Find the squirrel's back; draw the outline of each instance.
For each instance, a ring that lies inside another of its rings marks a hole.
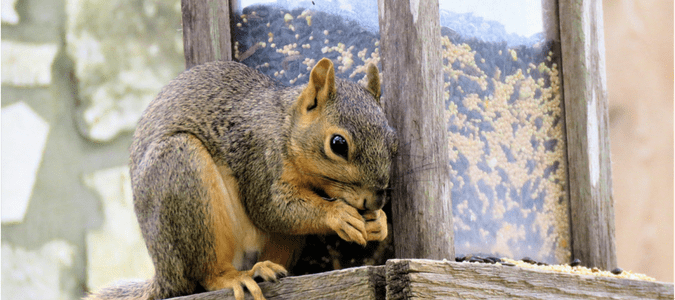
[[[240,63],[217,61],[196,66],[182,73],[164,87],[148,107],[139,121],[134,137],[132,156],[132,160],[141,159],[133,154],[142,154],[148,145],[162,137],[179,133],[189,133],[196,136],[216,159],[224,159],[222,150],[233,144],[237,133],[248,134],[253,131],[264,132],[264,128],[273,127],[278,128],[288,107],[299,93],[296,88],[288,88],[259,72]],[[252,125],[248,120],[257,120]],[[243,125],[245,130],[241,130]]]

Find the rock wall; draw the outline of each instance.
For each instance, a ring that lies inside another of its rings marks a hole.
[[[134,127],[143,110],[163,85],[184,69],[180,1],[68,0],[2,0],[2,287],[2,299],[74,299],[82,297],[85,292],[121,279],[146,279],[153,275],[152,264],[145,248],[133,210],[128,169],[128,149]]]

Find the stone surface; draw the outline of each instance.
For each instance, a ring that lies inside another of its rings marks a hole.
[[[76,297],[68,292],[67,286],[75,282],[61,276],[63,270],[72,266],[76,247],[62,240],[54,240],[33,251],[3,243],[2,244],[2,299],[27,300],[60,300],[75,299]]]
[[[153,266],[146,249],[134,211],[131,186],[128,167],[124,166],[98,171],[84,176],[84,183],[100,195],[103,205],[104,224],[100,229],[91,231],[86,236],[87,262],[87,285],[90,290],[95,290],[109,284],[120,280],[135,279],[149,279],[153,274]]]
[[[1,3],[1,19],[2,23],[6,23],[14,25],[18,24],[19,20],[19,16],[15,9],[15,7],[17,0],[2,0]]]
[[[32,44],[15,41],[1,40],[2,50],[1,58],[2,66],[2,84],[8,84],[21,87],[42,86],[49,85],[52,80],[52,75],[51,71],[53,62],[58,49],[57,44]],[[4,20],[4,9],[3,11],[3,22]]]
[[[49,130],[49,124],[38,115],[24,102],[18,102],[1,109],[2,121],[2,167],[1,171],[2,185],[1,193],[2,199],[2,223],[19,223],[23,221],[26,212],[37,173],[42,157]]]
[[[66,14],[67,18],[66,33],[67,53],[75,61],[75,74],[78,80],[78,96],[85,105],[80,116],[83,122],[85,136],[95,141],[110,141],[120,132],[133,130],[143,110],[164,85],[184,69],[180,6],[180,1],[140,1],[133,4],[120,0],[66,0]]]

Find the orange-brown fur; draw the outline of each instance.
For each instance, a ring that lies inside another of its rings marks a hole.
[[[145,282],[115,286],[90,295],[89,299],[159,299],[189,294],[204,290],[232,289],[237,300],[244,298],[244,285],[256,300],[265,299],[253,277],[276,281],[296,261],[307,234],[337,234],[344,240],[364,245],[369,241],[383,240],[387,235],[386,216],[381,209],[388,182],[391,159],[396,151],[396,134],[388,125],[379,103],[380,92],[378,70],[372,65],[368,70],[368,85],[364,87],[335,78],[333,63],[324,58],[312,70],[308,84],[300,88],[286,88],[261,74],[238,63],[218,62],[197,66],[183,73],[165,87],[150,105],[139,122],[131,149],[131,175],[135,209],[146,244],[155,268],[155,277]],[[343,138],[341,147],[330,144],[336,134]]]
[[[266,279],[276,278],[276,272],[286,272],[283,266],[269,262],[259,263],[253,266],[253,270],[247,271],[238,271],[243,269],[245,264],[244,257],[247,252],[261,252],[267,239],[267,235],[254,226],[246,214],[239,198],[238,184],[227,166],[216,166],[208,152],[203,147],[199,153],[198,161],[203,161],[205,166],[202,176],[207,189],[210,209],[210,228],[214,236],[215,259],[207,270],[211,271],[206,276],[202,284],[207,290],[216,290],[226,288],[232,288],[235,293],[235,298],[243,297],[242,282],[255,297],[262,295],[260,290],[252,279],[253,275],[257,272]],[[195,143],[200,143],[196,138],[192,137]]]

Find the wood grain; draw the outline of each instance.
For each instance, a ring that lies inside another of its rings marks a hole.
[[[386,265],[387,287],[387,299],[426,299],[430,298],[457,299],[505,299],[509,298],[520,299],[673,299],[673,284],[667,283],[573,274],[476,263],[464,263],[423,260],[389,260]]]
[[[271,300],[302,299],[302,300],[315,299],[384,299],[385,287],[385,266],[371,266],[346,269],[323,273],[283,278],[278,283],[264,282],[259,284],[266,299]],[[231,290],[221,290],[174,298],[174,300],[210,300],[235,299]],[[247,291],[245,299],[253,299]]]
[[[228,61],[232,59],[231,35],[230,26],[230,0],[214,0],[200,1],[182,0],[181,4],[183,28],[183,40],[186,69],[196,65],[211,61],[222,60]]]
[[[488,264],[418,259],[392,259],[387,262],[386,266],[376,266],[360,267],[317,274],[283,278],[277,283],[259,283],[264,295],[268,300],[291,299],[437,299],[577,299],[673,299],[674,291],[672,283],[655,282],[588,275],[582,275]],[[174,298],[172,300],[202,300],[233,299],[232,290],[222,290]],[[246,293],[246,299],[252,299],[251,295]]]
[[[381,41],[383,84],[384,88],[383,99],[386,114],[399,136],[399,154],[394,161],[392,181],[392,218],[396,258],[431,258],[438,259],[454,257],[453,219],[450,195],[449,156],[446,125],[444,119],[443,82],[438,0],[426,1],[392,1],[378,0]]]
[[[614,208],[612,194],[607,91],[605,75],[605,57],[602,9],[602,2],[598,0],[560,0],[559,4],[563,68],[562,68],[567,135],[572,253],[573,258],[579,258],[584,265],[604,269],[613,269],[617,265],[616,258],[614,216]]]

